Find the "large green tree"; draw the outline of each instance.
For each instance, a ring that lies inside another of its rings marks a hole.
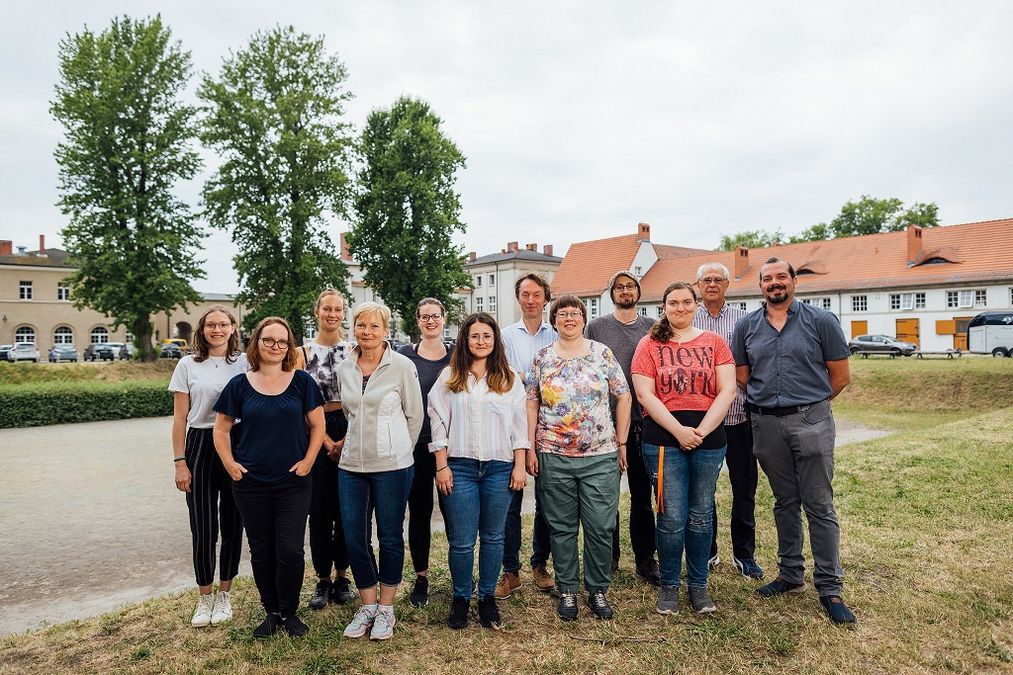
[[[841,209],[840,213],[829,223],[819,223],[792,237],[789,242],[812,241],[904,230],[910,224],[918,225],[922,227],[935,227],[939,225],[937,204],[933,203],[916,203],[906,209],[899,198],[875,198],[864,194],[858,200],[848,201]]]
[[[779,230],[770,232],[758,229],[756,230],[748,230],[732,234],[725,234],[721,236],[719,245],[716,250],[727,251],[731,251],[740,246],[748,248],[762,248],[770,246],[776,242],[783,240],[783,233]]]
[[[112,317],[115,326],[125,325],[133,335],[143,359],[153,359],[151,315],[200,299],[189,281],[203,276],[196,254],[202,237],[188,206],[174,195],[174,185],[195,175],[201,163],[191,143],[195,137],[194,109],[180,102],[179,95],[190,77],[190,57],[171,36],[169,28],[157,17],[146,19],[117,18],[100,34],[87,29],[64,38],[59,45],[60,75],[50,113],[64,127],[64,138],[54,152],[59,168],[59,206],[70,222],[61,232],[77,271],[69,278],[76,307],[89,307]]]
[[[365,268],[364,279],[401,318],[404,331],[414,338],[419,335],[413,312],[419,299],[429,296],[439,298],[455,314],[459,309],[454,293],[456,289],[470,284],[470,278],[463,269],[461,249],[452,243],[453,232],[465,232],[465,225],[459,220],[460,200],[454,188],[456,171],[465,166],[465,157],[441,129],[441,120],[423,100],[402,96],[390,108],[372,111],[362,132],[359,148],[364,164],[358,178],[357,193],[354,199],[354,224],[348,236],[350,250]]]
[[[344,103],[352,96],[344,88],[347,72],[338,56],[328,53],[322,39],[281,27],[255,34],[244,49],[225,57],[218,77],[204,76],[198,94],[204,104],[201,138],[221,155],[223,161],[202,190],[206,216],[212,226],[230,230],[239,251],[233,260],[241,288],[238,299],[251,309],[245,321],[247,329],[266,315],[287,317],[300,342],[317,293],[327,285],[345,291],[348,273],[325,227],[328,218],[345,214],[349,192],[348,165],[353,140],[347,123],[343,121]]]

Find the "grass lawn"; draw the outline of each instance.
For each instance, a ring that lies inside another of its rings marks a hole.
[[[433,601],[427,609],[413,610],[400,598],[395,638],[385,643],[345,640],[340,636],[355,607],[302,613],[312,632],[298,641],[283,637],[253,642],[249,633],[262,616],[251,579],[241,579],[234,590],[236,620],[229,628],[192,629],[188,624],[195,597],[192,593],[164,597],[94,618],[0,640],[0,672],[35,673],[91,672],[384,673],[631,673],[712,672],[811,673],[838,672],[1013,672],[1013,579],[1008,564],[1013,541],[1013,407],[1008,407],[1011,365],[967,359],[967,363],[890,361],[855,363],[856,385],[839,404],[842,414],[861,421],[877,409],[901,431],[873,441],[838,448],[835,499],[842,524],[842,556],[846,577],[845,596],[860,621],[854,630],[837,629],[824,616],[811,586],[804,594],[764,601],[753,594],[756,583],[735,575],[726,563],[711,578],[711,593],[720,610],[716,615],[663,617],[653,612],[654,591],[635,580],[628,550],[610,594],[618,619],[597,623],[583,604],[580,621],[567,625],[555,618],[554,599],[528,586],[500,605],[506,624],[500,632],[480,628],[475,620],[466,631],[452,631],[444,625],[450,599],[445,538],[436,536],[433,545]],[[775,572],[776,545],[769,488],[761,475],[757,509],[758,560],[771,577]],[[718,497],[722,523],[727,523],[730,490],[722,477]],[[720,533],[722,555],[729,550],[727,524]],[[110,551],[110,570],[118,564]],[[308,576],[304,596],[313,585]]]
[[[153,362],[123,361],[84,363],[36,364],[0,362],[0,386],[32,384],[50,382],[68,383],[89,381],[106,382],[147,381],[153,380],[164,381],[167,385],[177,360],[163,359]]]

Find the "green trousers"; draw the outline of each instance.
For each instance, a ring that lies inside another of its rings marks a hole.
[[[583,550],[585,587],[588,592],[607,591],[611,581],[612,539],[615,526],[620,486],[620,475],[616,453],[587,457],[568,457],[539,451],[539,474],[536,485],[544,516],[550,531],[550,543],[557,588],[560,593],[576,593],[579,589],[578,532],[582,525],[584,542]]]

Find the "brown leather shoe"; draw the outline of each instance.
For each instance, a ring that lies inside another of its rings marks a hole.
[[[495,597],[498,599],[506,599],[510,597],[513,591],[520,587],[521,583],[518,573],[512,572],[504,572],[495,589]]]
[[[539,591],[546,592],[552,591],[555,587],[554,578],[550,575],[548,573],[544,565],[532,566],[532,575],[534,583]]]

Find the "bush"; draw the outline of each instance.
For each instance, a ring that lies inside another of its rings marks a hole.
[[[171,415],[173,411],[173,393],[167,390],[165,381],[117,382],[79,382],[41,383],[3,387],[0,391],[0,428],[28,427],[45,425]]]

